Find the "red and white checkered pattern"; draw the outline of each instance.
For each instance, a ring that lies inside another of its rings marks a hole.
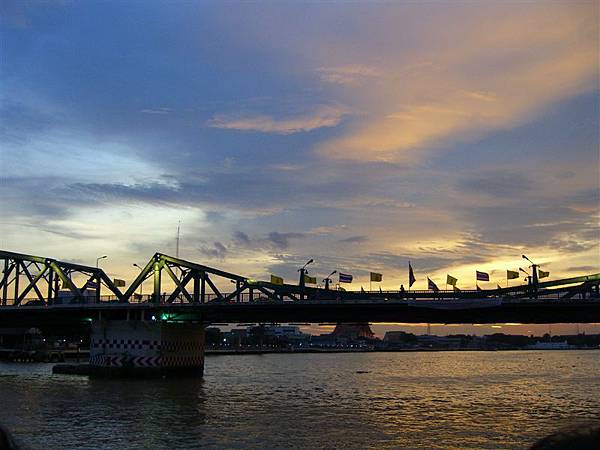
[[[160,341],[156,340],[123,339],[101,339],[93,339],[91,343],[92,348],[113,349],[121,349],[125,350],[129,349],[152,350],[161,350],[161,345]]]
[[[202,367],[204,362],[204,340],[203,329],[195,324],[173,324],[156,322],[132,321],[107,321],[93,323],[90,353],[90,364],[99,367],[135,367],[139,368],[166,367],[170,368],[185,367]]]

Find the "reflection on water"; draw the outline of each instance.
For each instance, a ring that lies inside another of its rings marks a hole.
[[[236,447],[271,448],[524,448],[537,438],[564,426],[597,419],[600,415],[600,353],[596,351],[562,351],[528,352],[384,353],[222,356],[207,357],[204,380],[150,380],[136,381],[90,380],[84,377],[52,375],[50,365],[14,364],[0,363],[0,419],[28,449],[87,448],[91,449]]]

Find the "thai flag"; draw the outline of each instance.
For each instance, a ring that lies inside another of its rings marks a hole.
[[[345,274],[340,272],[339,275],[339,283],[352,283],[353,279],[353,276],[350,274]]]
[[[489,274],[485,272],[476,271],[476,280],[481,281],[489,281]]]

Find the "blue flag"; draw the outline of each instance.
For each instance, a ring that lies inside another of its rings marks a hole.
[[[428,277],[427,279],[428,281],[428,289],[432,290],[436,292],[440,290],[439,289],[437,285]]]
[[[91,280],[88,280],[84,286],[84,289],[96,289],[98,288],[98,284],[95,282]]]
[[[413,270],[409,260],[409,289],[415,282],[416,280]]]

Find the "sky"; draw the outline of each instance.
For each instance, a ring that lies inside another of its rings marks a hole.
[[[395,289],[406,283],[409,259],[418,278],[414,288],[426,289],[428,276],[442,286],[449,272],[464,290],[475,287],[475,269],[491,273],[490,288],[506,284],[505,271],[524,267],[523,252],[550,273],[551,279],[600,272],[599,2],[595,1],[419,2],[142,2],[2,1],[0,20],[0,248],[93,265],[98,256],[109,255],[100,264],[109,275],[130,280],[155,251],[175,255],[177,225],[181,222],[180,257],[262,280],[274,274],[294,283],[298,267],[313,257],[310,274],[321,278],[335,269],[355,275],[352,288],[368,287],[369,271],[383,273],[382,289]],[[528,332],[532,326],[515,326],[508,331]],[[466,327],[459,330],[498,331]]]

